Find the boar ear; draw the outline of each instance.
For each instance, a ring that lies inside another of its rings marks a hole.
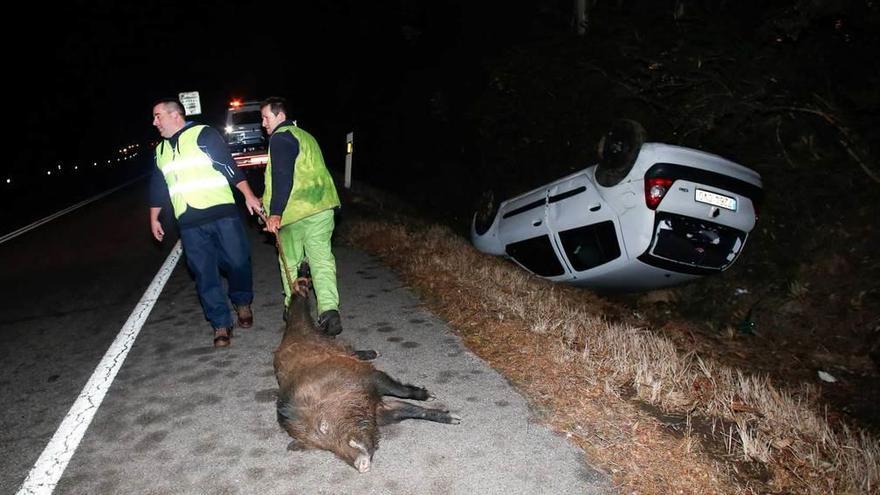
[[[328,433],[329,429],[329,423],[324,419],[322,419],[319,424],[319,432],[326,435]]]
[[[288,444],[287,449],[289,451],[297,451],[304,450],[304,445],[298,440],[294,439]]]

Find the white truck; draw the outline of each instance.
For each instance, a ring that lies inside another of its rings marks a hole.
[[[265,167],[268,161],[267,139],[262,130],[259,101],[243,101],[239,99],[232,99],[229,104],[226,115],[225,131],[226,139],[233,157],[240,168],[247,169],[254,167]]]

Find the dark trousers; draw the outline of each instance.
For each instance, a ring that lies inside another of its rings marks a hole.
[[[188,265],[195,278],[198,295],[206,318],[214,328],[225,327],[232,327],[232,318],[221,276],[226,275],[229,288],[228,298],[233,304],[240,305],[251,304],[253,297],[253,289],[250,244],[239,217],[227,217],[193,227],[181,228],[180,235]]]

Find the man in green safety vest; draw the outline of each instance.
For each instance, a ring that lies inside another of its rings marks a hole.
[[[252,301],[253,291],[250,244],[241,221],[232,188],[237,188],[243,195],[247,209],[253,215],[261,210],[261,202],[253,193],[241,171],[237,167],[222,136],[213,128],[184,121],[184,108],[175,98],[162,99],[153,106],[153,123],[163,139],[156,145],[155,156],[156,168],[151,179],[150,196],[150,220],[152,235],[161,242],[165,233],[159,218],[162,207],[169,199],[179,226],[180,236],[188,265],[195,278],[196,286],[205,317],[213,328],[213,346],[226,348],[231,342],[233,324],[226,293],[221,278],[221,271],[227,275],[228,297],[236,313],[238,326],[246,329],[253,325]]]
[[[331,248],[331,239],[334,227],[334,210],[341,205],[333,180],[326,166],[319,146],[314,137],[288,120],[286,100],[279,97],[272,97],[261,102],[262,124],[270,136],[269,147],[269,159],[265,173],[265,192],[262,199],[264,208],[268,213],[267,230],[277,234],[289,269],[296,271],[305,256],[308,260],[319,313],[318,327],[329,337],[342,332],[336,276],[336,264]],[[286,308],[292,296],[287,276],[283,274],[285,263],[279,258]],[[291,278],[295,278],[298,273],[291,273]]]

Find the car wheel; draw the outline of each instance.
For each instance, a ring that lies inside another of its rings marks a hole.
[[[485,234],[493,224],[498,210],[498,205],[496,201],[492,190],[488,190],[483,193],[479,199],[474,217],[474,226],[475,232],[479,235]]]
[[[608,187],[614,186],[627,176],[635,162],[646,137],[646,133],[642,125],[634,120],[624,119],[617,119],[599,141],[599,161],[595,174],[596,180],[601,186]]]

